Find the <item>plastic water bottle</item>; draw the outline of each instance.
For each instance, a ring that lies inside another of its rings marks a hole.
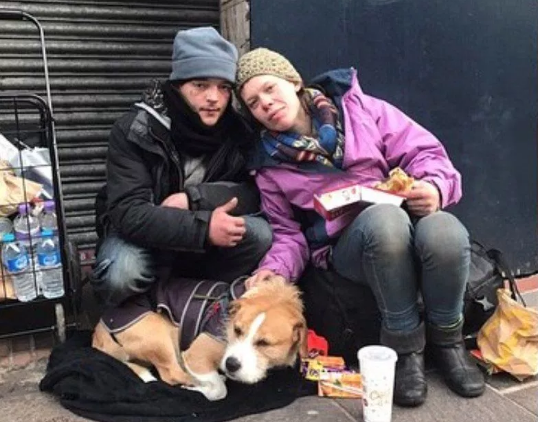
[[[37,258],[41,279],[42,295],[50,299],[60,297],[64,295],[64,287],[62,271],[62,266],[60,250],[58,239],[51,230],[47,229],[42,231],[41,235],[41,239],[37,246]]]
[[[3,238],[3,235],[8,233],[12,233],[13,231],[13,224],[9,218],[5,217],[0,217],[0,238]]]
[[[54,201],[49,200],[44,202],[44,206],[43,210],[40,215],[40,224],[41,230],[45,230],[49,229],[54,233],[52,234],[57,234],[58,230],[57,217],[55,210],[55,205]]]
[[[13,223],[13,227],[16,239],[27,248],[32,257],[35,250],[37,241],[40,233],[39,219],[32,215],[31,212],[30,204],[26,203],[18,205],[18,214]]]
[[[39,293],[41,293],[41,274],[38,268],[35,254],[40,234],[40,230],[39,219],[31,214],[31,207],[29,203],[23,203],[18,206],[18,213],[13,222],[13,229],[17,241],[25,247],[30,261],[29,267],[29,271],[32,272]]]
[[[3,264],[11,278],[17,299],[22,302],[27,302],[37,298],[36,284],[28,253],[24,245],[15,240],[14,234],[8,233],[3,236],[2,257]]]

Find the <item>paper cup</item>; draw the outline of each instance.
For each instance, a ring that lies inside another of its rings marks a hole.
[[[394,383],[395,367],[397,359],[397,354],[393,349],[383,346],[367,346],[362,348],[358,352],[358,356],[363,384],[363,396],[362,400],[363,408],[363,417],[365,422],[391,422]]]

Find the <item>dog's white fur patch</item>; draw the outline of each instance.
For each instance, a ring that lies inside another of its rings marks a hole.
[[[148,368],[145,368],[138,373],[138,374],[141,379],[146,383],[152,382],[157,380],[151,373]]]
[[[265,311],[256,316],[251,325],[248,334],[242,339],[233,341],[233,343],[229,344],[221,364],[222,370],[226,372],[227,376],[232,379],[245,383],[256,383],[265,377],[267,368],[265,363],[259,359],[254,345],[254,339],[259,329],[263,323],[266,317]],[[235,358],[242,365],[237,371],[232,373],[226,370],[226,360],[229,358]]]
[[[183,386],[183,388],[193,391],[197,391],[203,394],[208,400],[213,401],[224,399],[227,394],[227,388],[225,384],[225,377],[216,371],[212,371],[205,374],[201,374],[193,372],[184,361],[186,371],[196,380],[197,385],[191,386]]]

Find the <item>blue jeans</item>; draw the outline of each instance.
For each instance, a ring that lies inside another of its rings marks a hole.
[[[114,233],[110,233],[105,239],[99,249],[90,279],[94,291],[105,306],[114,306],[122,302],[129,297],[148,291],[158,278],[159,270],[157,266],[159,251],[154,251],[135,245],[124,240]],[[232,248],[214,248],[205,253],[174,252],[174,267],[179,277],[191,277],[204,278],[229,282],[241,276],[250,274],[270,247],[272,242],[272,232],[268,223],[262,217],[245,216],[246,234],[238,245]]]
[[[370,286],[376,298],[383,320],[383,326],[388,330],[396,330],[407,331],[416,328],[420,322],[418,299],[418,292],[422,293],[425,315],[429,323],[438,326],[449,326],[459,321],[462,314],[464,292],[469,273],[470,257],[470,245],[468,232],[456,217],[444,211],[439,211],[413,221],[403,209],[391,205],[379,204],[367,208],[346,228],[333,249],[332,262],[335,270],[342,275],[358,283],[365,283]]]

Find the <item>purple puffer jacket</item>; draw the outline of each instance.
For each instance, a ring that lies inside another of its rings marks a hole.
[[[298,221],[294,219],[293,206],[306,211],[313,210],[313,194],[339,187],[348,182],[370,186],[388,176],[389,170],[399,166],[414,178],[433,183],[441,193],[441,208],[458,202],[461,196],[461,176],[452,164],[443,146],[436,137],[392,105],[363,93],[358,83],[356,71],[352,69],[340,69],[328,72],[316,78],[316,82],[322,86],[343,112],[343,122],[345,130],[345,145],[343,165],[344,173],[332,172],[316,173],[305,171],[297,165],[282,163],[265,164],[255,171],[255,179],[261,193],[262,209],[266,214],[274,232],[274,240],[271,248],[259,265],[258,269],[269,269],[294,282],[300,277],[309,259],[318,267],[326,267],[327,247],[311,251]],[[324,224],[329,238],[337,238],[342,231],[357,215],[357,211],[352,211]]]

